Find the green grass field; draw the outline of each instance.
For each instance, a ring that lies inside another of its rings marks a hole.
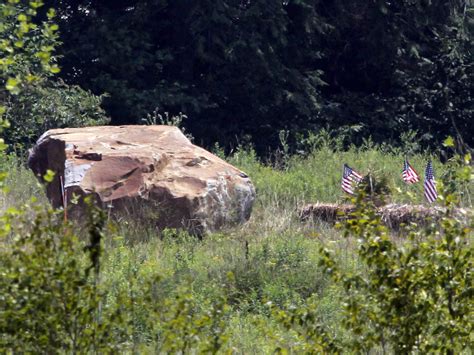
[[[338,152],[323,146],[305,157],[296,156],[286,159],[279,170],[260,163],[251,150],[240,149],[227,160],[248,173],[257,188],[257,198],[251,218],[245,225],[221,231],[200,240],[178,231],[171,230],[159,233],[154,229],[152,221],[135,221],[122,218],[118,221],[109,221],[110,232],[104,241],[104,255],[101,266],[100,281],[105,294],[101,308],[113,308],[122,303],[127,304],[128,336],[115,336],[123,352],[179,351],[168,343],[178,346],[183,339],[190,339],[186,352],[204,352],[202,345],[209,343],[215,332],[214,325],[204,326],[201,331],[186,328],[186,324],[208,323],[199,316],[212,313],[221,299],[226,301],[218,318],[223,321],[219,326],[225,343],[219,351],[238,354],[271,353],[280,348],[296,353],[309,351],[302,346],[302,339],[294,329],[287,329],[275,314],[276,310],[311,306],[319,322],[330,336],[343,342],[352,336],[341,325],[343,310],[343,287],[331,280],[318,264],[321,258],[320,250],[323,246],[334,250],[339,267],[348,272],[362,269],[356,253],[357,243],[353,238],[344,238],[341,231],[324,223],[312,222],[302,223],[298,217],[298,209],[306,203],[321,202],[343,202],[346,198],[340,187],[342,164],[347,163],[361,173],[373,172],[387,176],[392,192],[391,200],[395,202],[423,204],[422,183],[407,188],[400,178],[404,155],[374,147],[363,150],[354,148],[344,152]],[[4,159],[3,167],[8,173],[7,184],[11,192],[2,196],[3,209],[29,201],[34,195],[41,204],[47,204],[42,188],[17,159]],[[446,171],[435,157],[419,154],[410,158],[412,165],[422,174],[428,158],[432,158],[437,176],[441,177]],[[472,186],[466,185],[463,199],[465,207],[471,207],[470,199]],[[156,323],[150,325],[148,314],[156,307]],[[151,296],[145,295],[151,282],[153,291]],[[180,315],[179,308],[191,310]]]

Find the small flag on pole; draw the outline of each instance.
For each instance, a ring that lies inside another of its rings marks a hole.
[[[354,186],[358,184],[358,183],[362,181],[362,175],[361,175],[355,171],[346,164],[344,164],[343,176],[341,184],[342,189],[347,193],[353,195],[354,193]]]
[[[424,189],[424,194],[429,203],[430,203],[434,202],[437,198],[436,182],[434,176],[434,172],[431,161],[429,161],[426,168],[425,172]]]
[[[410,164],[407,159],[405,159],[402,173],[402,177],[406,184],[411,184],[415,183],[419,181],[419,176],[418,174]]]

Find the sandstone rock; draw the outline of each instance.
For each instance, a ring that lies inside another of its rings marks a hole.
[[[196,234],[216,230],[226,225],[241,223],[249,218],[255,197],[255,188],[246,174],[207,151],[192,144],[178,128],[169,126],[104,126],[81,128],[59,129],[47,131],[38,141],[36,145],[30,152],[28,165],[40,179],[50,169],[56,173],[55,179],[47,188],[47,195],[54,207],[63,207],[62,184],[64,187],[66,203],[75,195],[81,196],[93,194],[101,205],[113,211],[124,211],[128,212],[147,206],[153,209],[157,227],[185,228]],[[75,206],[67,204],[68,211],[81,210],[80,204]]]

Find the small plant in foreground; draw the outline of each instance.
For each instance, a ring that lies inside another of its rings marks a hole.
[[[149,325],[156,337],[156,342],[159,352],[172,353],[188,353],[194,350],[199,350],[199,352],[215,354],[226,344],[228,337],[225,333],[226,329],[226,317],[229,310],[227,305],[225,299],[220,299],[216,302],[203,305],[198,305],[192,294],[185,289],[179,289],[175,297],[159,300],[153,299],[153,292],[149,293],[151,298],[147,298],[147,307],[152,312],[149,321],[152,323]]]
[[[341,346],[336,338],[329,332],[327,328],[323,326],[318,314],[315,300],[308,299],[304,307],[291,306],[284,310],[275,308],[272,315],[286,330],[290,330],[296,333],[299,340],[292,350],[307,354],[338,354],[342,352]],[[280,347],[275,350],[276,353],[287,354],[289,353],[286,348]]]
[[[100,290],[98,282],[104,219],[100,210],[91,211],[88,226],[90,243],[84,248],[77,235],[72,232],[72,226],[63,222],[60,213],[51,210],[43,212],[37,210],[34,220],[30,222],[24,211],[10,209],[2,216],[0,254],[0,293],[1,297],[0,308],[0,349],[23,352],[55,353],[59,350],[73,353],[95,351],[110,351],[117,348],[117,343],[111,341],[113,328],[120,326],[115,312],[106,309],[102,310],[100,305],[104,296]]]
[[[405,241],[400,246],[394,241],[376,213],[373,203],[365,197],[365,192],[361,191],[355,200],[356,210],[343,225],[346,236],[354,236],[358,241],[358,255],[365,268],[350,275],[340,270],[330,250],[322,249],[322,259],[321,264],[337,283],[342,283],[346,291],[345,307],[346,311],[345,326],[354,336],[344,347],[354,350],[366,352],[376,348],[396,353],[429,352],[440,352],[453,354],[473,347],[474,313],[472,308],[474,292],[473,257],[473,247],[469,239],[472,235],[472,219],[467,222],[454,215],[453,210],[460,198],[452,193],[440,194],[446,211],[437,225],[433,224],[422,231],[415,226],[409,226]],[[450,174],[460,179],[473,179],[471,174]],[[469,157],[465,157],[462,170],[469,169]]]

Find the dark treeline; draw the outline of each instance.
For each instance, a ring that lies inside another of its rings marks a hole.
[[[260,151],[277,145],[280,130],[289,130],[291,143],[308,132],[323,128],[353,127],[353,143],[370,134],[376,142],[397,143],[402,132],[417,130],[421,138],[429,141],[434,135],[437,141],[450,133],[472,147],[474,133],[473,102],[472,11],[469,3],[463,0],[201,0],[67,0],[57,1],[49,0],[44,7],[56,7],[63,45],[59,49],[62,80],[71,85],[78,85],[97,94],[108,93],[102,105],[115,124],[137,124],[157,107],[160,112],[184,113],[189,117],[184,124],[200,144],[211,145],[216,142],[229,147],[249,136]]]

